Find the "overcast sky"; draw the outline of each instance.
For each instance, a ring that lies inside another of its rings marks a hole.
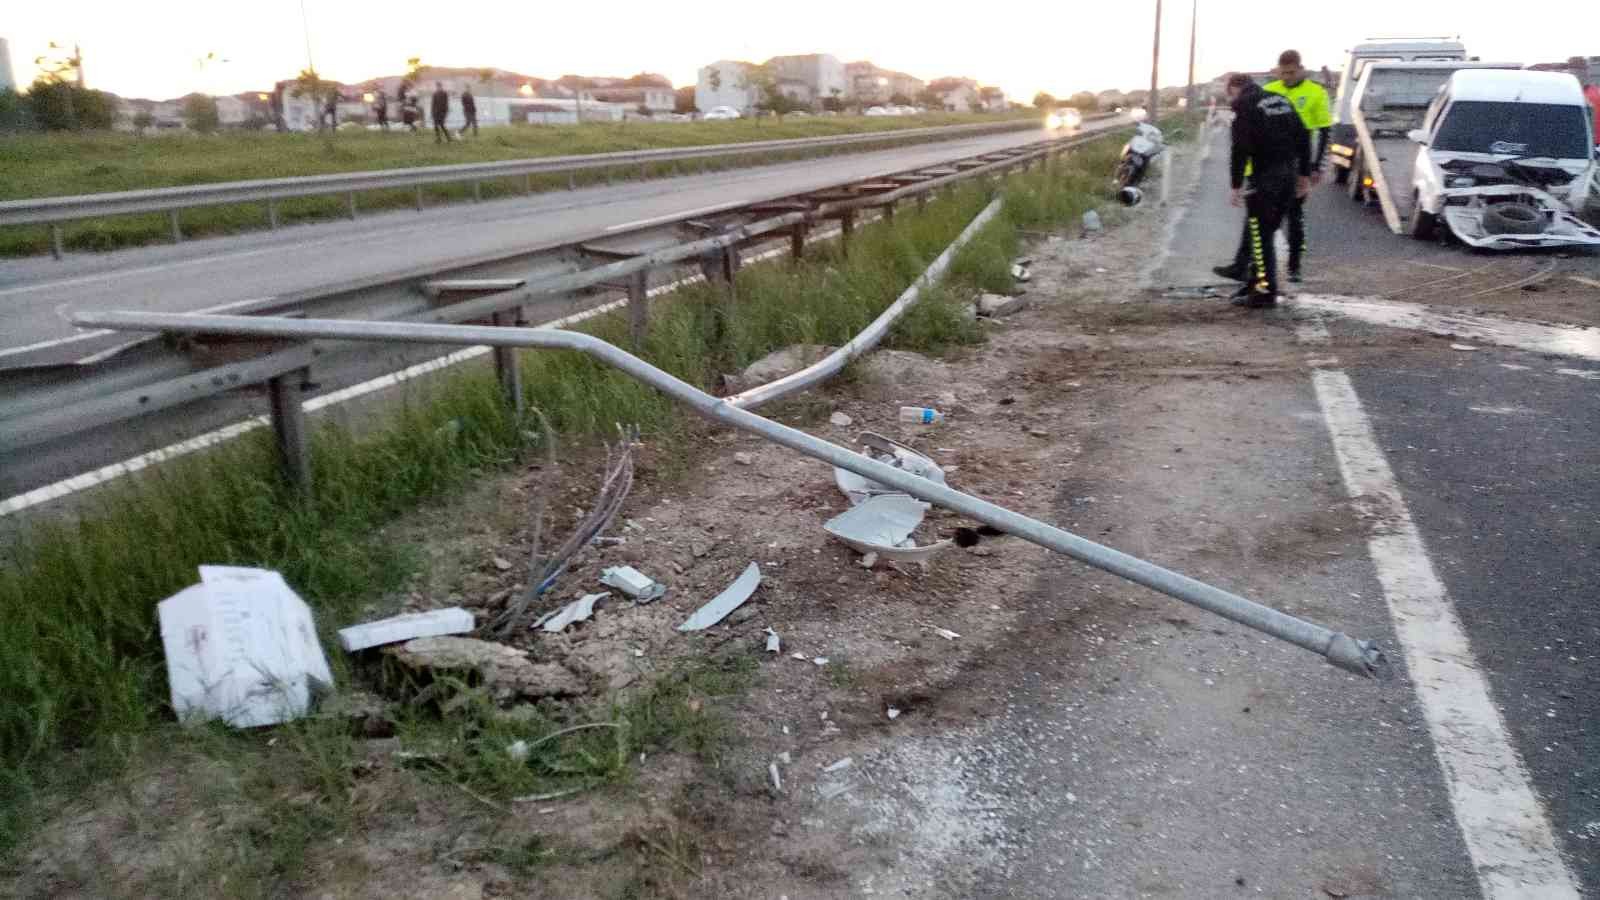
[[[1113,2],[813,0],[796,3],[676,2],[621,0],[587,3],[304,0],[312,58],[323,76],[347,82],[401,71],[410,55],[438,65],[499,67],[550,78],[565,73],[620,75],[659,71],[679,85],[693,84],[698,67],[719,58],[761,60],[776,54],[828,52],[845,61],[865,59],[927,79],[956,74],[998,85],[1025,103],[1038,89],[1065,95],[1077,90],[1148,87],[1154,0]],[[81,44],[89,85],[127,96],[167,98],[198,90],[221,94],[258,89],[294,75],[308,60],[299,0],[255,0],[247,4],[213,0],[77,0],[71,3],[13,3],[0,20],[0,36],[9,40],[16,79],[26,84],[50,41]],[[1198,75],[1203,80],[1231,68],[1268,69],[1286,46],[1301,49],[1310,65],[1338,68],[1344,48],[1372,35],[1461,35],[1471,53],[1490,59],[1524,62],[1559,61],[1573,55],[1600,55],[1600,0],[1553,0],[1528,6],[1484,0],[1344,0],[1336,5],[1200,0]],[[1162,85],[1185,82],[1191,5],[1167,0],[1162,38]],[[210,51],[229,61],[201,68],[196,62]]]

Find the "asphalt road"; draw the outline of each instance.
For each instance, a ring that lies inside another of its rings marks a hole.
[[[1342,483],[1329,410],[1312,386],[1310,364],[1346,372],[1465,638],[1562,860],[1584,894],[1600,892],[1600,705],[1600,453],[1592,439],[1600,425],[1600,362],[1484,345],[1330,317],[1326,345],[1302,346],[1311,314],[1287,304],[1263,315],[1184,294],[1217,281],[1208,269],[1231,258],[1241,213],[1226,205],[1225,139],[1217,140],[1187,210],[1170,232],[1170,252],[1145,279],[1157,296],[1240,330],[1230,342],[1245,378],[1218,388],[1201,381],[1168,382],[1134,397],[1108,395],[1095,410],[1095,437],[1086,450],[1106,467],[1065,487],[1057,499],[1059,521],[1159,562],[1383,643],[1397,669],[1387,685],[1358,684],[1314,670],[1314,661],[1076,566],[1058,565],[1035,585],[1039,615],[1009,652],[1005,723],[980,752],[978,769],[998,773],[995,792],[1025,790],[1028,809],[1009,824],[1027,837],[1008,872],[996,873],[984,896],[1476,897],[1493,867],[1480,867],[1469,844],[1485,845],[1462,774],[1429,717],[1455,715],[1415,682],[1391,611],[1393,585],[1367,536],[1395,527]],[[1595,273],[1592,254],[1482,256],[1391,235],[1378,215],[1325,186],[1308,203],[1312,250],[1307,291],[1398,297],[1449,311],[1475,309],[1553,321],[1564,307],[1520,288],[1530,271],[1542,286]],[[1525,888],[1499,896],[1577,896]],[[1074,592],[1094,602],[1062,610]]]
[[[186,311],[323,289],[421,267],[444,267],[453,262],[586,241],[690,213],[708,213],[1034,142],[1045,136],[1042,131],[1024,131],[643,182],[631,182],[487,202],[372,214],[353,221],[327,223],[101,254],[73,254],[60,263],[46,258],[9,261],[0,267],[0,349],[25,346],[74,334],[65,317],[75,307]],[[1086,124],[1086,130],[1115,127],[1119,119]]]

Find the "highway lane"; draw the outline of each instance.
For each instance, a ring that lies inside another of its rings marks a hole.
[[[120,308],[184,311],[321,290],[401,272],[445,267],[454,262],[591,240],[691,213],[707,213],[1035,142],[1047,135],[1041,131],[1026,131],[655,180],[538,194],[530,197],[436,207],[423,212],[391,211],[363,218],[96,255],[73,255],[61,263],[42,258],[9,262],[0,268],[0,349],[26,346],[74,334],[65,317],[72,308]],[[1090,123],[1085,130],[1116,127],[1118,120]]]

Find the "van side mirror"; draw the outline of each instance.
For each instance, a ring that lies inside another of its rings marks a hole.
[[[1427,133],[1422,129],[1413,129],[1407,133],[1408,139],[1423,146],[1427,146],[1429,142]]]

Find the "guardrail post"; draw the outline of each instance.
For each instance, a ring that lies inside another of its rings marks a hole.
[[[893,222],[895,215],[895,207],[896,205],[894,201],[890,201],[882,207],[882,215],[885,221]]]
[[[850,240],[853,236],[855,221],[855,210],[846,210],[841,215],[840,221],[841,227],[841,237],[840,241],[841,251],[841,256],[848,257]]]
[[[281,465],[285,475],[299,494],[309,495],[312,485],[311,460],[303,405],[299,397],[302,386],[309,376],[309,369],[301,369],[268,379],[268,386],[272,424]]]
[[[351,220],[357,219],[357,205],[355,192],[352,191],[347,194],[347,207],[349,216]]]
[[[481,187],[482,186],[481,181],[473,181],[473,196],[474,202],[481,202],[482,198]]]
[[[423,188],[420,184],[415,187],[415,208],[420,214],[424,209],[424,201]]]
[[[575,173],[569,171],[567,181],[567,189],[571,191],[576,189]]]
[[[268,200],[266,204],[269,228],[275,231],[279,226],[279,218],[277,200]]]
[[[806,225],[802,223],[794,226],[790,232],[791,250],[792,258],[797,261],[803,259],[806,244],[807,230]]]
[[[633,273],[629,278],[627,291],[630,333],[633,348],[636,353],[642,351],[648,330],[648,289],[647,270],[641,270]]]
[[[928,200],[928,191],[920,191],[915,194],[915,199],[918,213],[922,213],[926,208]]]
[[[532,177],[531,173],[525,173],[523,177],[523,193],[529,196],[532,192]]]
[[[64,249],[63,230],[60,224],[52,224],[50,227],[51,232],[52,250],[53,259],[59,260],[63,258],[64,254]]]
[[[174,243],[178,243],[182,241],[183,237],[180,223],[178,210],[171,210],[168,215],[171,235]]]
[[[516,349],[511,347],[496,346],[493,351],[497,378],[509,406],[519,418],[525,411],[525,398],[522,386],[521,370]],[[520,310],[495,313],[491,319],[496,326],[516,326],[520,324],[519,319]]]

